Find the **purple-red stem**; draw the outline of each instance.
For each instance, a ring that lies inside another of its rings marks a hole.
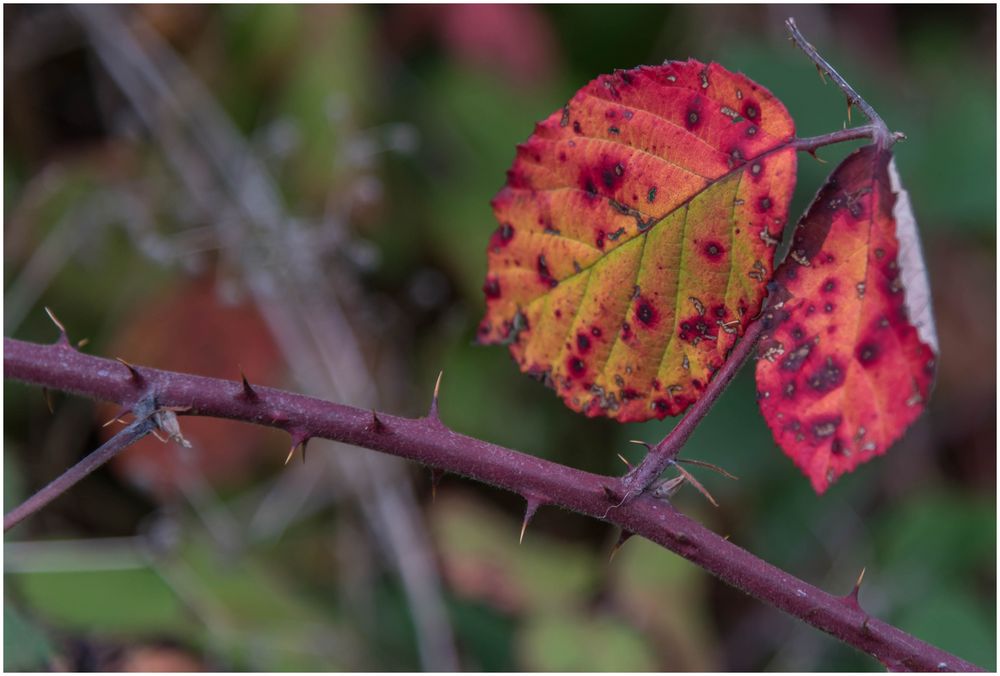
[[[4,533],[29,516],[40,510],[98,468],[115,457],[118,453],[156,429],[157,425],[152,416],[155,411],[155,405],[151,396],[147,396],[135,408],[136,419],[106,442],[10,512],[4,516]],[[72,349],[60,344],[57,349]]]
[[[360,446],[420,462],[434,469],[455,473],[517,493],[531,503],[558,506],[620,526],[623,532],[641,535],[686,558],[727,583],[871,655],[891,669],[976,671],[980,668],[868,615],[857,603],[853,595],[833,596],[767,563],[680,513],[668,503],[643,495],[617,509],[608,493],[620,480],[567,467],[451,431],[435,417],[409,419],[346,406],[266,387],[252,387],[256,397],[247,397],[242,383],[135,366],[141,378],[137,379],[119,362],[81,354],[65,344],[41,345],[4,338],[4,377],[130,406],[152,393],[158,406],[184,409],[189,414],[240,420]]]

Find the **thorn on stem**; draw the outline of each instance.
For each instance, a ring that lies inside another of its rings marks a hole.
[[[84,347],[89,344],[90,340],[89,338],[82,338],[82,339],[78,341],[76,345],[77,349],[80,349]]]
[[[50,414],[54,414],[54,410],[53,397],[52,392],[48,388],[44,387],[42,389],[43,396]]]
[[[532,497],[526,497],[526,507],[519,538],[519,544],[523,543],[525,532],[528,525],[539,507],[541,506],[542,502],[536,498]]]
[[[620,453],[617,453],[617,457],[624,463],[629,470],[633,469],[633,465]]]
[[[259,400],[259,396],[249,383],[241,366],[240,368],[240,372],[242,383],[242,397],[248,401],[255,402]]]
[[[130,379],[136,387],[141,387],[144,382],[143,378],[135,367],[121,357],[116,357],[115,359],[127,368],[130,374]]]
[[[862,609],[859,602],[859,595],[860,587],[865,576],[866,568],[863,567],[851,592],[844,597],[843,598],[844,602],[849,606],[861,611]]]
[[[613,560],[618,552],[627,540],[635,534],[629,531],[623,530],[620,533],[618,538],[609,555],[609,563]]]
[[[848,124],[852,123],[851,122],[851,116],[852,106],[853,102],[850,96],[846,96],[847,106],[847,112]]]
[[[651,448],[651,446],[648,442],[640,440],[631,440],[628,442],[634,444],[639,445],[645,447],[648,452]]]
[[[117,412],[111,419],[102,424],[102,428],[107,427],[116,422],[121,423],[125,422],[123,416],[127,414],[131,411],[131,407],[124,407]]]
[[[438,486],[445,473],[444,470],[433,468],[430,471],[431,475],[432,502],[436,501],[436,494]]]
[[[693,476],[679,465],[674,463],[675,467],[681,475],[699,491],[714,507],[718,507],[718,504],[714,498]]]
[[[441,423],[439,415],[439,396],[440,386],[443,375],[443,370],[440,371],[436,381],[433,393],[432,400],[427,417],[430,420],[437,423]]]
[[[57,345],[61,345],[70,346],[68,336],[65,327],[50,308],[46,307],[44,309],[50,319],[58,329],[60,333],[60,335],[56,342]]]
[[[303,464],[305,461],[306,448],[311,436],[307,433],[300,430],[291,430],[291,447],[284,463],[286,465],[288,464],[294,455],[296,450],[301,448],[301,453]]]
[[[708,462],[692,459],[682,458],[678,458],[674,461],[678,462],[696,465],[712,470],[732,480],[738,480],[738,477],[730,473],[718,466]]]
[[[371,411],[371,420],[369,424],[368,429],[373,432],[378,433],[382,432],[385,428],[385,426],[379,418],[375,410],[373,408]]]

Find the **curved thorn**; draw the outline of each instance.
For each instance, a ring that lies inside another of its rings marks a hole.
[[[683,469],[680,465],[674,464],[675,468],[683,475],[685,479],[695,487],[714,507],[718,507],[718,504],[714,498],[690,473]]]
[[[867,567],[863,567],[851,592],[845,597],[844,597],[848,604],[860,610],[861,608],[859,601],[859,595],[860,587],[864,578]]]
[[[305,459],[306,446],[310,438],[309,434],[300,430],[290,430],[289,432],[291,436],[291,447],[284,464],[287,465],[297,449],[301,448],[303,463]]]
[[[708,462],[692,459],[682,458],[678,458],[674,461],[700,466],[714,471],[732,480],[738,480],[738,477],[730,473],[718,466]]]
[[[247,400],[253,402],[257,401],[259,398],[257,393],[249,383],[241,366],[240,367],[240,372],[243,390],[242,393],[243,397]]]
[[[443,375],[443,370],[439,372],[435,385],[429,412],[427,417],[434,421],[440,422],[439,411],[439,396],[440,386]]]
[[[382,422],[377,415],[376,411],[373,408],[371,411],[371,421],[369,425],[369,430],[377,433],[382,431],[386,427]]]
[[[69,345],[68,335],[64,325],[62,323],[56,316],[52,310],[46,306],[44,309],[50,319],[58,329],[60,334],[56,344],[65,345]]]
[[[140,386],[143,382],[143,379],[141,375],[135,367],[121,357],[115,357],[115,359],[129,370],[130,378],[136,386]]]
[[[53,397],[52,392],[47,387],[43,387],[42,390],[43,396],[50,414],[54,414],[54,410]]]
[[[613,560],[618,552],[627,540],[635,534],[629,531],[622,530],[618,538],[609,555],[609,563]]]
[[[80,349],[84,347],[89,344],[90,340],[90,339],[85,337],[79,340],[76,345],[77,349]]]
[[[526,497],[526,507],[519,538],[519,544],[523,543],[524,536],[527,526],[541,504],[541,501],[532,497]]]
[[[633,466],[621,453],[617,453],[617,457],[625,464],[627,468],[631,470]]]

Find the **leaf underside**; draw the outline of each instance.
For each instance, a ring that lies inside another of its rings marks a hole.
[[[773,253],[783,228],[796,177],[793,123],[784,106],[769,92],[742,75],[692,60],[617,72],[591,81],[564,107],[536,126],[534,134],[519,147],[506,184],[492,202],[499,226],[490,240],[485,291],[488,311],[478,330],[479,342],[507,344],[521,369],[553,387],[570,408],[594,416],[605,416],[628,422],[679,414],[696,401],[751,318],[757,315],[773,270]]]
[[[867,146],[850,155],[831,175],[798,226],[788,259],[775,272],[776,294],[765,316],[768,327],[762,339],[756,376],[760,408],[779,445],[809,478],[815,490],[822,494],[837,477],[887,450],[922,412],[934,378],[937,348],[919,245],[905,192],[892,189],[889,151]],[[905,254],[900,257],[900,238]]]

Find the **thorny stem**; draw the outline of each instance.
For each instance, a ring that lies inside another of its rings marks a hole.
[[[794,18],[789,17],[786,21],[786,26],[790,34],[791,40],[814,62],[821,73],[830,77],[847,96],[848,108],[852,105],[857,105],[871,122],[870,133],[864,136],[871,136],[873,142],[881,148],[887,149],[899,138],[890,132],[888,127],[878,114],[830,64],[821,56],[813,45],[806,40],[799,30]]]
[[[157,428],[157,422],[153,416],[156,408],[153,397],[151,393],[138,402],[133,408],[135,420],[116,434],[110,439],[10,512],[4,516],[4,533],[29,516],[40,510],[98,468],[109,461],[120,452]],[[65,345],[61,349],[67,349]]]
[[[617,480],[567,467],[451,431],[436,418],[408,419],[337,404],[266,387],[253,387],[258,396],[252,402],[243,393],[243,383],[139,367],[142,391],[120,363],[79,353],[66,345],[40,345],[4,338],[4,377],[104,400],[129,404],[141,396],[154,395],[158,406],[183,409],[190,414],[240,420],[321,437],[391,454],[511,491],[540,505],[555,505],[617,525],[624,532],[640,535],[682,556],[731,585],[871,655],[892,670],[953,671],[980,671],[978,667],[868,615],[856,602],[852,594],[836,596],[823,591],[758,558],[677,511],[668,503],[644,494],[614,510],[607,489]]]

